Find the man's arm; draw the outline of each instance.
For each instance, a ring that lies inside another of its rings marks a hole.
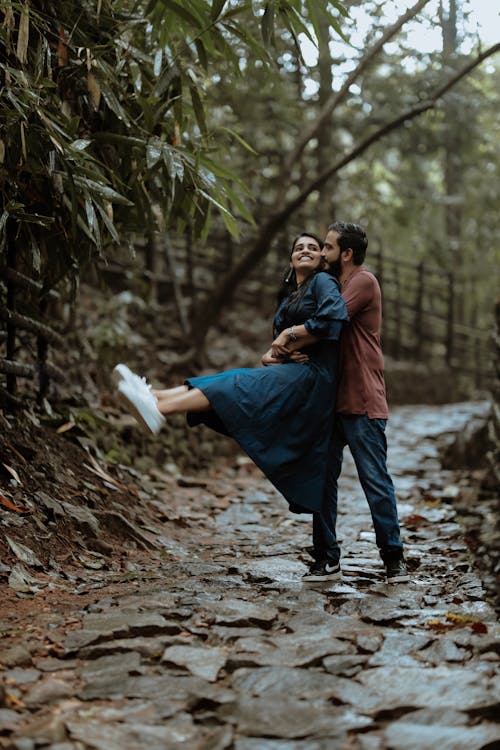
[[[356,316],[359,312],[366,308],[373,298],[375,289],[374,288],[375,280],[373,276],[366,273],[358,273],[350,281],[346,288],[342,290],[342,296],[346,304],[349,320]]]

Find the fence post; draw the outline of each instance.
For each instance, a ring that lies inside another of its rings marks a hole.
[[[381,289],[383,285],[383,253],[382,248],[375,253],[376,263],[376,275]]]
[[[395,290],[396,298],[394,308],[395,306],[395,338],[393,350],[395,358],[399,360],[401,354],[402,332],[401,300],[401,290],[399,266],[399,261],[395,258],[393,260],[393,267],[395,286]]]
[[[49,385],[49,377],[47,371],[47,362],[48,344],[47,340],[43,335],[39,334],[37,337],[37,361],[39,377],[39,389],[37,397],[37,403],[41,405],[47,393]],[[39,305],[40,318],[43,320],[48,306],[46,298],[41,297]]]
[[[415,334],[414,357],[418,362],[422,356],[423,334],[423,306],[424,284],[424,263],[420,262],[417,267],[417,288],[415,304],[415,321],[414,328]]]
[[[448,272],[448,298],[447,321],[446,346],[446,363],[448,367],[452,367],[454,344],[454,277],[452,272]]]
[[[8,220],[6,229],[7,239],[7,266],[15,271],[16,267],[16,248],[13,229],[10,221]],[[7,336],[6,349],[6,354],[8,360],[15,360],[16,346],[15,342],[16,336],[16,330],[15,323],[8,318],[6,325]],[[16,303],[16,286],[12,281],[8,281],[7,286],[6,305],[8,311],[15,311]],[[17,389],[17,381],[15,373],[8,373],[6,377],[7,392],[14,396]]]

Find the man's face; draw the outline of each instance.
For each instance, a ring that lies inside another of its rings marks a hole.
[[[331,229],[327,234],[325,239],[322,253],[327,263],[327,269],[329,273],[335,276],[339,276],[342,270],[341,250],[338,244],[339,233]]]

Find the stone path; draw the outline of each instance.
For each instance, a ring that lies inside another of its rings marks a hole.
[[[2,625],[0,707],[0,747],[26,750],[47,746],[55,750],[180,750],[475,750],[500,749],[499,702],[500,696],[498,622],[475,571],[452,502],[467,486],[439,467],[438,442],[461,429],[481,405],[465,404],[434,408],[395,408],[389,425],[390,466],[396,485],[411,583],[385,585],[366,506],[349,459],[344,467],[339,531],[343,548],[343,580],[335,583],[302,584],[310,527],[308,517],[292,516],[267,482],[243,458],[236,469],[215,476],[173,479],[160,471],[147,479],[148,493],[155,488],[156,523],[143,530],[156,538],[160,548],[149,555],[134,549],[114,571],[89,563],[51,587],[55,603],[66,595],[66,609],[51,605],[51,594],[33,597],[28,621]]]

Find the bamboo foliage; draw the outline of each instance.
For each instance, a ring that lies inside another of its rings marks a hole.
[[[237,74],[242,50],[269,65],[273,63],[272,42],[274,34],[287,28],[292,38],[329,18],[336,23],[330,9],[342,7],[338,2],[324,4],[316,0],[285,0],[263,3],[234,3],[221,0],[119,0],[24,0],[16,2],[1,1],[3,20],[0,31],[2,92],[0,100],[0,180],[3,202],[0,218],[0,262],[5,261],[9,242],[14,242],[17,270],[37,273],[48,289],[64,278],[77,278],[80,266],[108,253],[112,245],[154,221],[153,206],[159,207],[167,228],[189,225],[194,237],[205,231],[213,211],[221,215],[229,232],[236,234],[238,214],[251,223],[243,181],[213,158],[220,134],[208,127],[204,98],[211,61],[220,59]]]

